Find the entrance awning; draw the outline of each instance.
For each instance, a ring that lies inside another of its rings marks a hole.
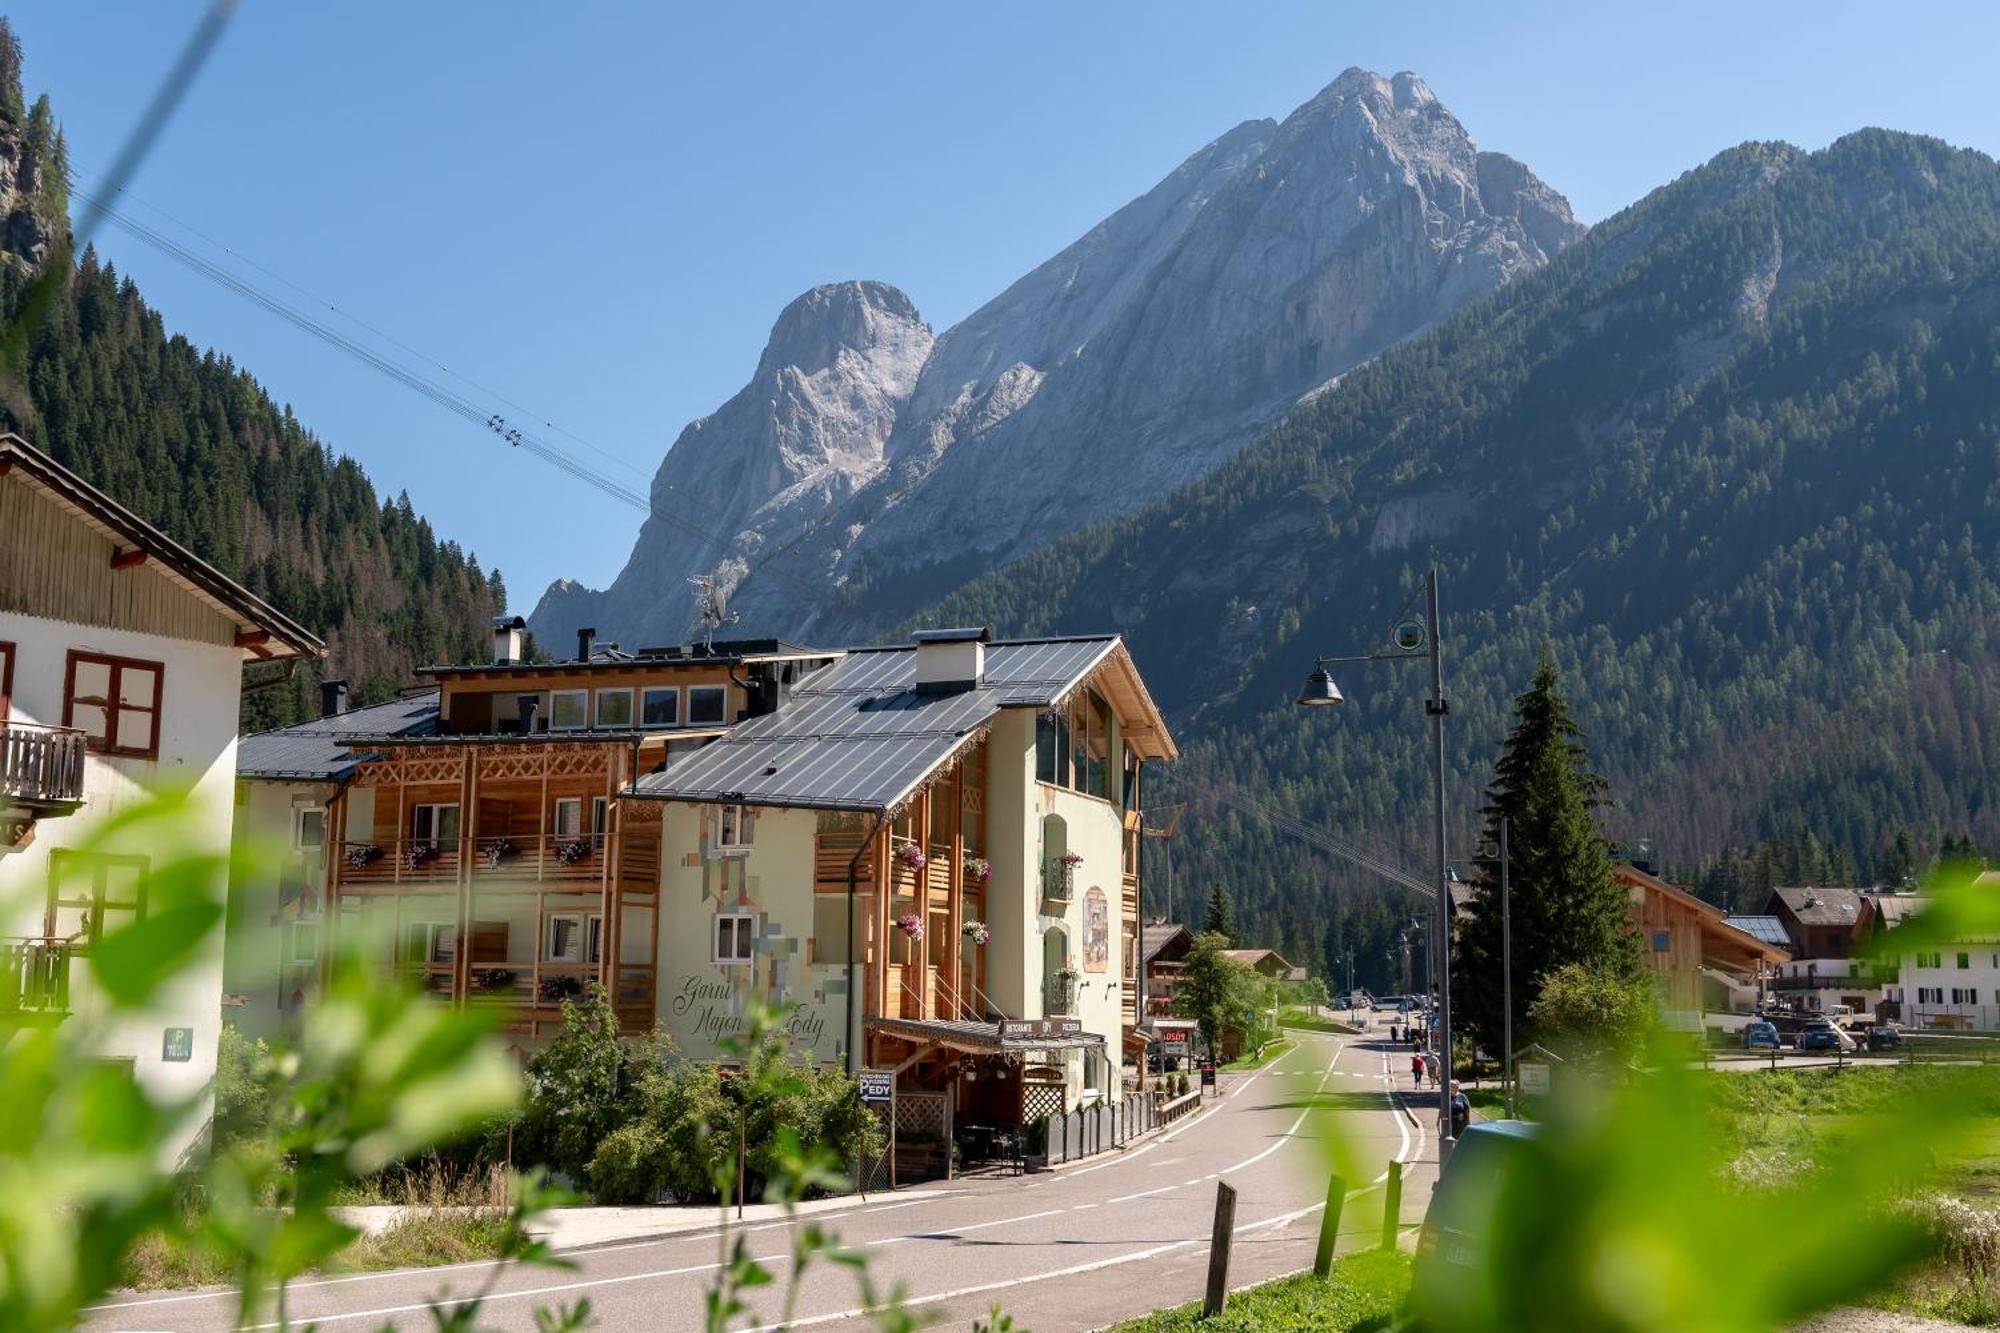
[[[881,1017],[867,1018],[867,1029],[884,1035],[979,1054],[1010,1054],[1060,1051],[1104,1046],[1103,1036],[1082,1030],[1075,1020],[1050,1019],[1034,1020],[1003,1020],[994,1023],[946,1020],[921,1020]]]

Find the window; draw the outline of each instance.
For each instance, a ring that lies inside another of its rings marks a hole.
[[[1961,951],[1956,954],[1956,966],[1960,969],[1966,969],[1970,967],[1969,958],[1969,953]]]
[[[1915,956],[1915,966],[1922,968],[1936,968],[1941,966],[1941,952],[1918,952]]]
[[[591,830],[593,837],[593,844],[601,848],[605,845],[605,837],[608,832],[609,816],[609,798],[603,796],[593,797],[592,804]]]
[[[559,913],[549,916],[544,961],[562,963],[596,963],[600,961],[602,929],[601,914]]]
[[[679,726],[679,711],[680,693],[677,687],[648,687],[642,691],[641,704],[641,723],[645,728]]]
[[[629,689],[599,689],[596,696],[596,726],[601,729],[626,729],[632,726],[633,692]]]
[[[553,804],[553,833],[556,838],[571,839],[579,837],[582,831],[582,798],[557,798]]]
[[[315,922],[296,922],[288,926],[285,956],[289,963],[309,963],[317,960],[319,927]]]
[[[1037,779],[1042,782],[1065,786],[1069,785],[1070,763],[1070,725],[1068,712],[1049,710],[1038,714],[1036,740]]]
[[[1661,953],[1670,952],[1670,932],[1663,930],[1651,932],[1651,947],[1653,952]]]
[[[325,811],[318,807],[300,807],[293,810],[293,846],[302,850],[319,850],[325,845]]]
[[[13,642],[0,641],[0,722],[5,720],[9,717],[15,650],[15,646]]]
[[[149,863],[146,857],[91,854],[58,848],[51,853],[49,891],[44,933],[49,937],[67,939],[86,949],[104,934],[137,921],[146,914],[145,878]]]
[[[713,962],[720,964],[749,964],[752,960],[754,949],[754,915],[730,913],[717,915],[715,929]]]
[[[407,964],[428,965],[449,965],[454,961],[456,950],[456,924],[451,922],[417,921],[404,923],[402,961]]]
[[[412,842],[434,845],[456,844],[459,831],[459,807],[455,804],[418,804],[412,808]]]
[[[720,724],[725,721],[726,697],[726,688],[722,686],[690,686],[687,692],[687,722],[692,725],[707,725]]]
[[[749,807],[741,805],[724,805],[717,807],[716,847],[723,850],[746,849],[752,845],[754,837],[754,816]]]
[[[69,653],[65,690],[64,725],[84,730],[91,750],[109,755],[152,759],[157,757],[164,668],[162,663],[73,651]]]
[[[586,689],[551,691],[549,730],[582,730],[588,727],[588,705],[589,693]]]

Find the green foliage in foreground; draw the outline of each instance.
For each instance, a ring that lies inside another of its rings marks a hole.
[[[1409,1284],[1409,1256],[1400,1252],[1362,1251],[1338,1260],[1327,1280],[1306,1272],[1231,1294],[1222,1316],[1204,1321],[1199,1302],[1114,1325],[1110,1333],[1175,1333],[1180,1330],[1220,1333],[1255,1330],[1261,1333],[1342,1333],[1383,1327],[1401,1306]]]

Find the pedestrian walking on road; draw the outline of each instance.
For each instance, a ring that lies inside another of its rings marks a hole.
[[[1439,1062],[1436,1053],[1425,1053],[1422,1057],[1430,1084],[1434,1087],[1441,1087]]]
[[[1412,1069],[1413,1087],[1420,1086],[1425,1070],[1425,1062],[1422,1055],[1413,1053],[1412,1060]]]

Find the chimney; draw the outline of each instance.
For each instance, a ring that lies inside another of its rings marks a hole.
[[[593,626],[577,629],[577,660],[581,662],[587,662],[591,660],[596,632]]]
[[[517,701],[519,728],[521,734],[525,735],[534,734],[539,704],[539,696],[530,694],[519,696]]]
[[[321,682],[319,688],[320,718],[330,718],[345,711],[348,686],[346,680],[328,679]]]
[[[985,646],[991,633],[985,626],[917,631],[913,636],[916,647],[916,690],[923,694],[945,694],[965,691],[983,685]]]
[[[508,617],[503,616],[492,619],[493,642],[494,646],[493,659],[495,665],[509,665],[521,663],[523,655],[523,634],[526,622],[519,616]]]

